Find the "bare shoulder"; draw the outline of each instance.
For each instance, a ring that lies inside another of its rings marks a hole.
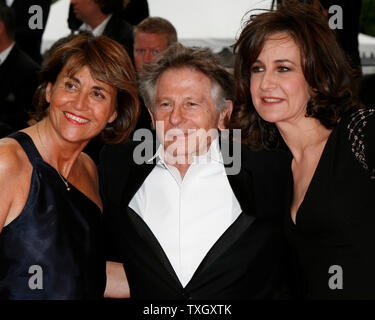
[[[28,160],[27,156],[19,144],[14,139],[1,139],[0,142],[0,220],[0,233],[3,227],[9,223],[19,215],[25,203],[28,193],[29,183],[26,182],[32,171],[32,165]]]
[[[92,159],[86,154],[82,152],[79,157],[77,169],[77,175],[79,178],[75,184],[79,189],[82,192],[95,203],[96,203],[98,207],[102,210],[102,204],[101,199],[99,193],[99,182],[97,170],[96,165]]]
[[[92,183],[95,183],[96,187],[98,184],[98,175],[97,168],[95,163],[91,158],[90,156],[83,152],[82,152],[80,156],[80,165],[83,170],[87,173],[88,177]]]
[[[30,166],[27,156],[22,148],[15,140],[7,138],[3,138],[5,139],[0,139],[0,177],[12,176],[16,173],[18,175],[29,168],[28,163]]]

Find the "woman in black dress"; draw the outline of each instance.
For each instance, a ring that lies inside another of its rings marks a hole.
[[[100,225],[102,206],[99,191],[96,166],[88,156],[81,152],[91,139],[102,132],[102,139],[108,143],[118,143],[128,136],[136,122],[139,108],[138,104],[135,73],[126,51],[117,43],[105,37],[78,36],[53,51],[41,73],[41,83],[35,95],[36,105],[41,121],[33,126],[15,133],[0,141],[0,299],[93,299],[103,297],[105,282],[105,263],[101,252]]]
[[[358,299],[375,298],[375,159],[375,109],[360,109],[352,95],[351,86],[351,70],[324,17],[311,6],[297,1],[286,1],[277,10],[250,17],[235,46],[236,59],[235,63],[236,101],[232,126],[240,127],[250,147],[271,149],[286,144],[291,154],[291,167],[293,175],[293,190],[291,194],[291,213],[285,220],[287,234],[295,249],[299,269],[298,274],[299,284],[305,297],[313,299]]]

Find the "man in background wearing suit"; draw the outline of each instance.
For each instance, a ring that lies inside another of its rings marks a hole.
[[[136,25],[149,16],[149,10],[148,1],[146,0],[123,0],[124,5],[124,9],[123,14],[124,19],[133,25]]]
[[[177,42],[177,32],[174,26],[166,19],[159,17],[148,17],[138,24],[134,29],[133,35],[134,37],[134,63],[137,74],[138,74],[144,71],[144,65],[152,63],[158,54],[166,50],[171,45]],[[145,128],[147,129],[151,129],[151,119],[146,107],[141,99],[140,115],[135,129]]]
[[[166,19],[159,17],[148,17],[139,23],[135,28],[133,33],[134,37],[134,50],[135,68],[138,73],[144,71],[144,65],[152,63],[158,54],[166,50],[171,45],[177,42],[177,32],[174,26]]]
[[[133,27],[123,19],[122,15],[123,5],[123,0],[71,0],[71,2],[76,18],[83,22],[77,31],[87,31],[92,32],[94,36],[104,35],[122,44],[133,61]]]
[[[76,31],[77,25],[71,20],[70,26],[73,27],[72,32],[90,32],[95,36],[106,36],[118,42],[123,45],[132,61],[134,61],[133,56],[133,26],[125,21],[122,16],[123,4],[123,0],[70,0],[76,19],[81,22],[81,24]],[[98,136],[91,140],[84,150],[94,161],[97,164],[99,160],[99,153],[103,145],[99,136]]]
[[[290,173],[288,156],[281,152],[251,152],[238,141],[225,139],[216,130],[223,130],[232,110],[232,77],[211,52],[204,49],[190,49],[177,44],[167,49],[154,64],[149,66],[141,77],[141,93],[150,112],[160,144],[133,141],[119,145],[105,146],[101,154],[100,169],[100,179],[104,208],[107,260],[115,262],[118,267],[112,271],[120,278],[117,297],[130,296],[137,299],[263,299],[280,297],[283,268],[284,242],[282,234],[282,219],[288,208],[287,185]]]
[[[14,10],[16,18],[16,24],[15,39],[20,49],[29,55],[33,60],[39,64],[42,62],[41,47],[42,38],[46,25],[49,14],[51,4],[51,0],[0,0],[0,3],[6,4]],[[41,11],[37,11],[42,14],[38,19],[41,19],[41,24],[36,28],[30,28],[30,19],[35,22],[33,17],[38,12],[34,10],[29,11],[32,6],[38,6]]]
[[[147,0],[123,0],[123,5],[124,7],[121,16],[128,22],[132,25],[136,25],[149,16],[149,9]],[[73,9],[72,5],[70,5],[69,10],[68,24],[70,29],[77,30],[82,23],[83,22],[76,18]]]
[[[17,45],[14,40],[16,27],[14,11],[10,7],[0,4],[0,98],[0,121],[10,126],[12,131],[14,131],[25,128],[29,119],[28,111],[32,111],[32,99],[38,83],[37,78],[37,74],[39,70],[39,66],[25,53]]]

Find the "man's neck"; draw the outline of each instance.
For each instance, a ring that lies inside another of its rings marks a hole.
[[[183,180],[188,170],[191,165],[192,164],[174,164],[173,166],[177,168],[180,174],[181,178],[181,180]]]
[[[179,156],[173,156],[166,152],[164,154],[164,160],[167,165],[173,166],[179,170],[177,171],[179,171],[182,181],[184,177],[190,166],[193,162],[193,160],[191,157],[183,155]]]
[[[14,42],[14,41],[10,39],[3,39],[3,41],[0,41],[0,53],[1,53],[6,50],[15,43]]]
[[[195,161],[196,157],[203,156],[207,156],[212,144],[211,145],[211,140],[207,145],[207,146],[201,149],[196,151],[196,154],[188,154],[176,156],[172,156],[167,152],[164,153],[164,160],[166,164],[171,165],[177,168],[180,174],[182,180],[183,180],[189,168]]]
[[[88,22],[87,20],[86,24],[89,25],[92,29],[93,30],[101,24],[109,15],[108,15],[101,13],[89,20]]]

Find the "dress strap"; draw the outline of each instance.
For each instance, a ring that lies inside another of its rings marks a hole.
[[[28,157],[28,158],[33,166],[37,159],[38,160],[43,160],[34,143],[30,136],[23,132],[18,131],[7,136],[7,138],[11,138],[16,140],[21,146],[25,152]]]

